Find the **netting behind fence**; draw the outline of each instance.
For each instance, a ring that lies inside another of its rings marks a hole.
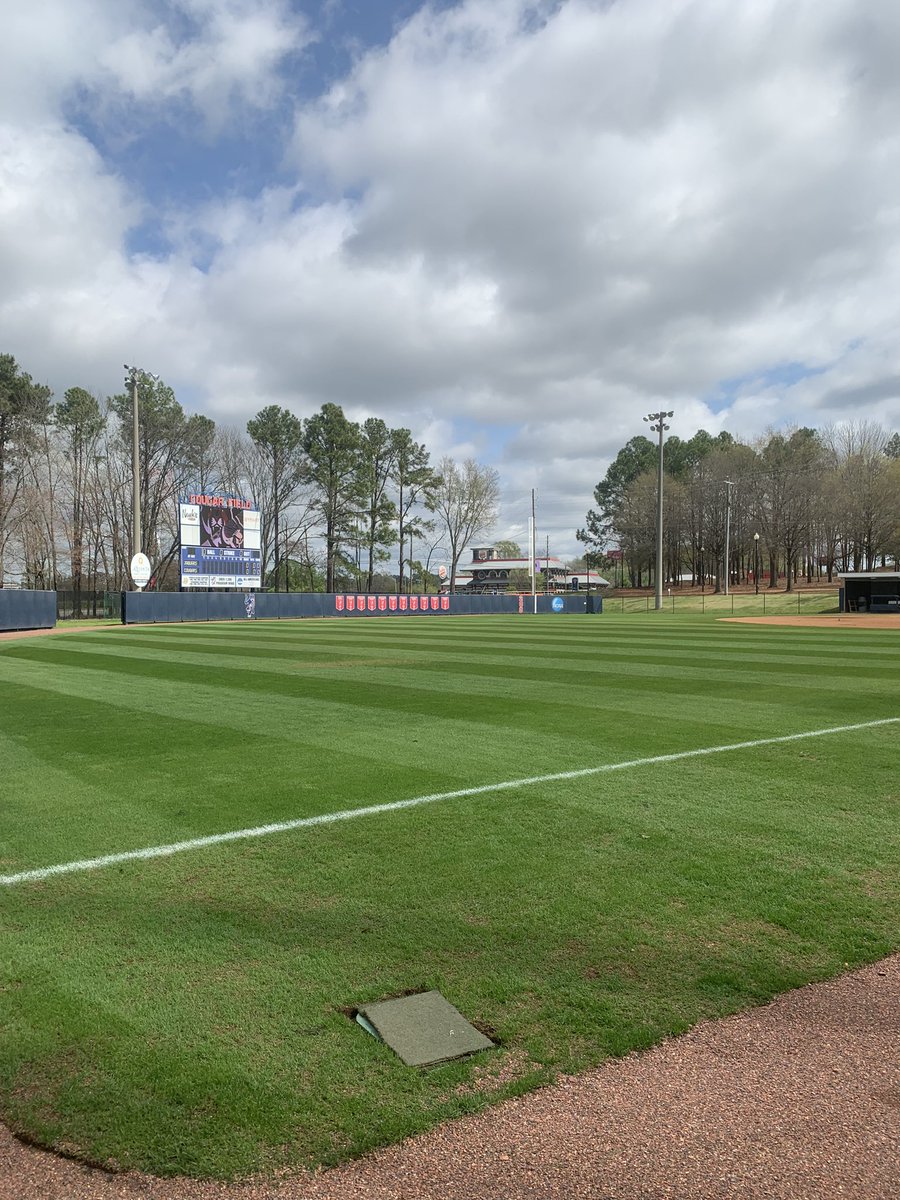
[[[838,611],[838,595],[835,591],[812,593],[806,591],[789,593],[782,592],[753,594],[739,593],[730,594],[670,595],[663,596],[662,610],[679,614],[704,613],[726,615],[773,615],[812,614]],[[650,595],[637,597],[604,597],[604,610],[609,613],[645,613],[655,610],[655,597]]]

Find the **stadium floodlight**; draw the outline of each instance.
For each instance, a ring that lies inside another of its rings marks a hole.
[[[139,376],[145,375],[155,382],[159,382],[159,376],[142,370],[137,367],[124,364],[124,368],[128,373],[125,380],[126,387],[130,388],[133,411],[133,447],[133,540],[132,555],[141,553],[141,512],[140,489],[140,457],[139,434],[138,390]]]
[[[665,423],[665,419],[674,416],[674,410],[652,413],[642,419],[650,425],[651,430],[658,433],[658,476],[657,499],[657,537],[655,607],[657,611],[662,609],[663,543],[663,478],[664,434],[670,427]]]
[[[754,572],[755,592],[758,597],[759,593],[759,548],[760,534],[756,531],[753,536],[755,552]]]
[[[731,489],[734,485],[734,482],[730,480],[725,480],[726,492],[726,515],[725,538],[724,581],[724,594],[729,596],[730,578],[730,541],[731,519]]]
[[[141,551],[140,475],[139,442],[138,389],[138,379],[139,371],[137,367],[125,364],[125,369],[128,373],[125,381],[131,392],[133,415],[133,464],[133,530],[132,555],[138,555]]]

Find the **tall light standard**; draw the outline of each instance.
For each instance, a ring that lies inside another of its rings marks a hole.
[[[131,392],[133,414],[132,431],[133,479],[133,555],[141,554],[141,539],[140,464],[138,394],[139,376],[144,375],[158,383],[159,376],[143,371],[139,368],[125,364],[124,368],[128,373],[124,382]]]
[[[125,365],[124,369],[128,372],[125,382],[131,391],[133,414],[133,535],[132,555],[138,555],[141,551],[141,527],[140,482],[139,433],[138,398],[138,380],[139,368]]]
[[[757,532],[753,535],[755,551],[754,573],[755,589],[755,594],[759,596],[759,548],[760,534]]]
[[[657,535],[656,576],[655,607],[657,611],[662,609],[663,540],[663,458],[664,432],[670,428],[665,422],[665,418],[673,416],[675,412],[671,410],[654,413],[644,417],[644,421],[650,423],[651,430],[658,433],[659,440],[658,461]]]
[[[724,579],[724,592],[726,596],[729,594],[730,572],[730,535],[731,513],[731,489],[733,485],[733,481],[725,480],[726,490],[726,521],[725,538]]]

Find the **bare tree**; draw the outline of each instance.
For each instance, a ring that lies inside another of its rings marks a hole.
[[[461,466],[446,456],[439,465],[440,482],[434,493],[434,511],[445,533],[450,552],[450,586],[452,591],[460,557],[465,546],[490,529],[497,519],[499,495],[499,476],[494,468],[479,465],[474,459],[467,459]]]
[[[51,392],[48,387],[34,383],[30,375],[20,369],[12,355],[2,354],[0,358],[0,588],[4,579],[4,553],[15,528],[13,513],[25,482],[27,465],[33,452],[37,432],[47,420],[50,408]]]

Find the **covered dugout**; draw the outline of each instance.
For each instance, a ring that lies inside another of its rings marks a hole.
[[[900,614],[900,572],[859,572],[843,573],[839,576],[842,582],[842,599],[841,610],[847,612],[892,612]]]

